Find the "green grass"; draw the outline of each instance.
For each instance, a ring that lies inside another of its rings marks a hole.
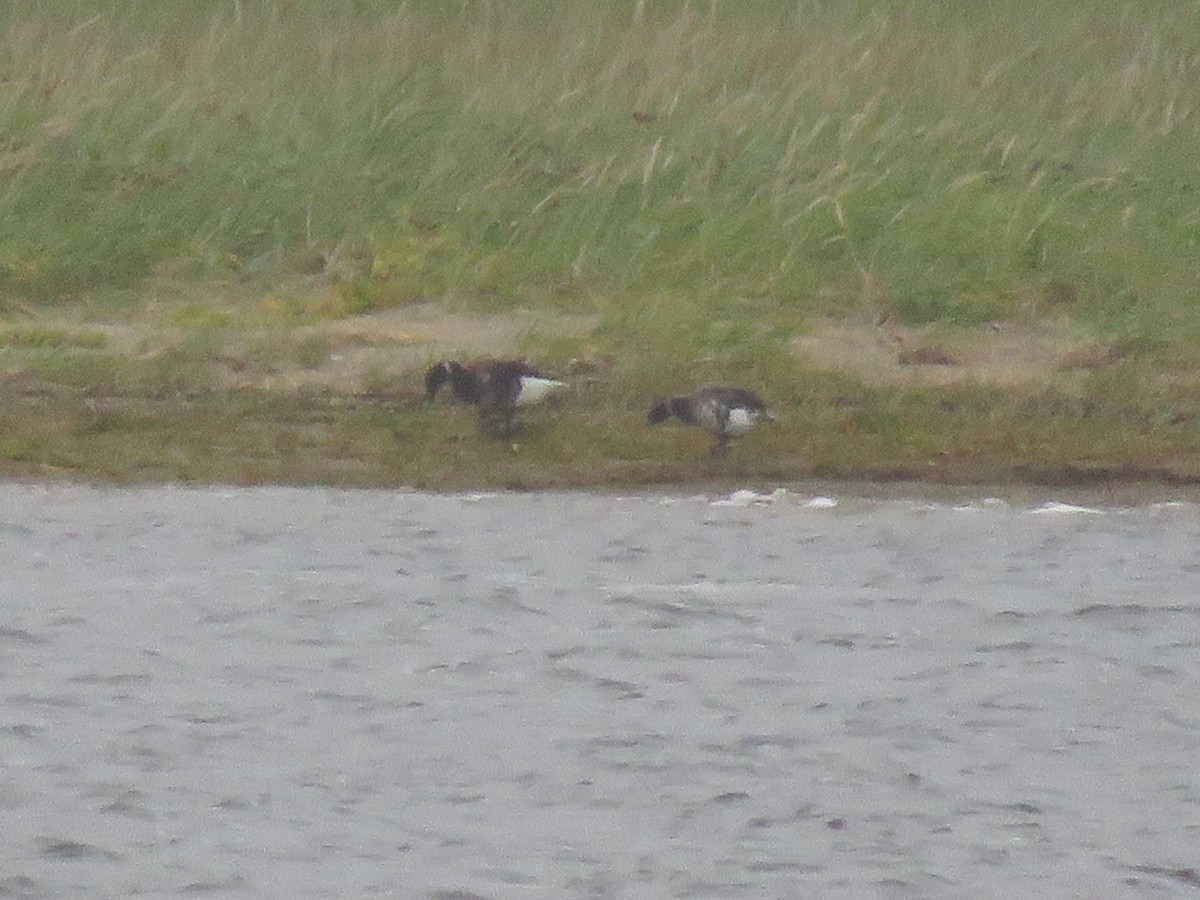
[[[685,291],[709,304],[740,296],[760,310],[802,312],[823,304],[840,313],[867,272],[904,319],[974,322],[1010,315],[1016,298],[1051,283],[1079,284],[1081,314],[1117,326],[1129,316],[1127,296],[1168,309],[1189,291],[1200,204],[1191,82],[1200,36],[1185,7],[1092,0],[1048,8],[1020,0],[987,5],[763,3],[750,10],[665,2],[639,17],[628,3],[329,4],[311,8],[280,4],[202,3],[181,11],[146,2],[115,0],[100,6],[12,4],[1,17],[0,120],[5,124],[0,259],[6,293],[52,300],[105,285],[135,285],[151,278],[276,280],[292,272],[321,270],[334,258],[353,312],[452,293],[483,298],[479,302],[592,306],[629,293]]]
[[[590,430],[565,449],[556,431],[533,432],[547,467],[596,466],[611,457],[649,480],[687,438],[627,437],[647,396],[714,379],[757,385],[805,424],[762,439],[761,451],[823,471],[937,465],[956,458],[1116,466],[1140,455],[1200,472],[1189,454],[1198,392],[1184,383],[1200,359],[1196,264],[1200,226],[1200,23],[1191,4],[1145,4],[1127,0],[916,4],[884,0],[717,3],[550,0],[291,3],[206,0],[179,7],[142,0],[61,3],[6,5],[0,13],[0,369],[58,388],[162,399],[220,392],[219,365],[321,367],[338,348],[326,335],[292,336],[293,328],[431,303],[485,314],[520,308],[595,315],[597,327],[583,339],[530,335],[524,346],[556,363],[587,353],[616,359],[616,375],[576,406]],[[792,352],[792,339],[820,321],[887,322],[963,335],[996,324],[1066,320],[1121,356],[1112,369],[1007,393],[988,388],[870,387],[813,371]],[[121,355],[87,324],[112,321],[176,330],[165,346]],[[425,479],[396,464],[378,478]],[[377,370],[371,385],[394,385],[396,372]],[[129,429],[108,427],[83,433],[118,438]],[[245,328],[264,333],[231,350]],[[364,454],[393,452],[381,438]]]
[[[0,347],[23,348],[52,349],[73,348],[98,349],[104,347],[105,339],[102,333],[86,330],[73,331],[60,328],[50,328],[35,326],[27,327],[0,328]]]

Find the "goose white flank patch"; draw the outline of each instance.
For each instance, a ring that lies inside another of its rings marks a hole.
[[[658,425],[674,417],[687,424],[705,429],[717,438],[711,452],[716,454],[725,452],[730,437],[747,433],[758,423],[775,419],[767,409],[766,405],[754,392],[737,387],[707,386],[687,394],[658,399],[652,404],[647,419],[649,424]]]
[[[515,407],[525,407],[535,405],[550,397],[551,395],[567,388],[566,382],[545,377],[521,376],[519,380],[519,388],[515,401]]]

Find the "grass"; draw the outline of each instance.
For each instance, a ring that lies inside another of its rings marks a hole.
[[[820,475],[963,479],[997,477],[1199,477],[1200,319],[1195,310],[1200,201],[1196,83],[1200,75],[1200,24],[1189,5],[1085,0],[1069,4],[844,2],[690,3],[477,2],[195,3],[182,10],[138,0],[64,3],[7,5],[0,13],[0,190],[0,454],[15,471],[64,471],[93,477],[399,483],[429,486],[641,483],[727,474],[768,479]],[[563,371],[572,358],[606,363],[581,376],[571,404],[529,424],[516,454],[480,439],[457,412],[417,410],[408,395],[424,362],[469,343],[467,335],[421,336],[427,317],[528,316],[532,326],[494,349],[524,352]],[[696,459],[697,435],[641,428],[647,398],[712,379],[755,386],[777,406],[782,420],[722,466]],[[993,335],[1063,335],[1049,362],[1021,377],[997,378],[972,366]],[[819,361],[798,342],[833,328],[870,337],[837,365]],[[900,365],[887,379],[864,348],[878,344]],[[587,327],[554,328],[573,315]]]

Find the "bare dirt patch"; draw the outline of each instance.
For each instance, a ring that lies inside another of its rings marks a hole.
[[[328,348],[321,359],[306,359],[302,349],[275,364],[266,373],[226,366],[221,379],[230,388],[255,388],[288,393],[319,388],[338,393],[354,393],[370,389],[379,382],[409,377],[438,359],[515,354],[527,336],[584,336],[595,327],[595,319],[589,316],[536,313],[520,310],[498,315],[472,315],[447,312],[429,304],[296,328],[288,338],[298,349],[307,345]]]
[[[970,382],[1015,386],[1044,382],[1066,370],[1084,368],[1074,363],[1085,356],[1090,360],[1098,354],[1094,340],[1069,322],[996,323],[976,329],[926,329],[834,321],[822,322],[792,342],[793,353],[819,369],[849,374],[875,384],[909,383],[936,386]]]
[[[452,312],[430,303],[345,318],[320,320],[298,325],[249,324],[220,330],[209,346],[195,347],[196,332],[149,317],[137,322],[89,324],[86,330],[102,334],[105,350],[121,358],[145,361],[176,350],[203,356],[222,389],[235,391],[258,390],[286,394],[315,392],[352,395],[406,383],[433,362],[441,359],[518,354],[527,340],[541,338],[586,337],[598,323],[594,316],[512,310],[499,315]]]

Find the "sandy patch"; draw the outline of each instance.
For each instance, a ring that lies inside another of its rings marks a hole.
[[[897,327],[889,324],[869,325],[831,321],[822,323],[793,341],[793,353],[819,369],[850,374],[874,384],[914,383],[928,385],[947,385],[967,381],[1012,386],[1041,382],[1068,368],[1084,368],[1071,363],[1082,354],[1094,354],[1096,345],[1076,327],[1065,322],[997,323],[977,329],[954,331]],[[1116,362],[1115,355],[1105,362]]]
[[[210,363],[220,386],[228,390],[265,390],[285,393],[318,392],[349,394],[418,390],[418,375],[436,360],[522,354],[527,338],[586,338],[600,322],[598,316],[522,310],[493,314],[452,313],[432,302],[365,315],[316,321],[305,325],[271,324],[205,328],[175,324],[152,312],[133,322],[82,322],[73,316],[38,317],[37,327],[89,335],[102,335],[104,351],[125,359],[148,362],[178,351],[185,360]]]

